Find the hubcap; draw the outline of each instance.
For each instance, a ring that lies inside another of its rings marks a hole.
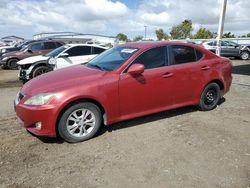
[[[215,102],[216,96],[217,96],[215,91],[211,89],[212,90],[208,90],[208,92],[206,94],[205,99],[205,103],[209,105],[213,104],[214,100]]]
[[[73,136],[78,137],[84,137],[91,133],[94,128],[96,120],[96,119],[92,111],[88,109],[83,108],[81,109],[76,110],[70,114],[67,120],[66,124],[68,132]]]
[[[244,59],[245,60],[249,58],[249,57],[248,53],[242,53],[242,57],[241,55],[242,59]]]

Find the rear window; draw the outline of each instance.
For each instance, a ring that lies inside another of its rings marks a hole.
[[[202,59],[203,57],[203,53],[196,49],[195,48],[196,56],[196,61],[198,61]]]
[[[187,46],[177,45],[172,45],[172,48],[171,46],[174,62],[174,64],[181,64],[185,63],[194,62],[196,61],[196,56],[195,49],[191,47]]]
[[[97,47],[93,47],[93,54],[99,54],[105,51],[105,49]]]
[[[53,49],[57,48],[56,44],[53,42],[45,42],[44,45],[45,50],[48,49]]]

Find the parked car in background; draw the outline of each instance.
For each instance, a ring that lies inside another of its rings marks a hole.
[[[69,142],[79,142],[92,138],[100,128],[102,124],[109,125],[113,123],[149,114],[184,106],[193,105],[198,106],[199,109],[205,111],[214,109],[220,101],[221,97],[229,91],[231,85],[232,79],[231,73],[232,69],[232,64],[229,59],[219,57],[198,45],[176,42],[153,42],[149,43],[129,43],[111,48],[102,53],[85,65],[77,65],[47,73],[31,80],[25,84],[18,94],[15,100],[15,108],[19,123],[24,127],[35,135],[56,137],[58,133],[65,140]]]
[[[238,45],[237,43],[230,41],[221,41],[221,56],[230,57],[241,58],[239,59],[245,60],[249,59],[250,55],[250,49],[248,46],[242,45]],[[202,46],[207,49],[213,52],[214,53],[216,53],[216,46],[217,42],[215,41],[209,41],[201,43]]]
[[[0,50],[0,56],[1,56],[6,53],[17,51],[19,51],[23,48],[24,48],[29,44],[33,42],[38,42],[35,40],[29,40],[25,41],[21,43],[16,45],[17,46],[11,47],[13,46],[5,47],[6,48],[2,47]]]
[[[37,76],[53,70],[62,68],[70,66],[77,64],[86,63],[92,59],[97,55],[105,51],[107,48],[102,46],[91,44],[68,44],[60,47],[56,49],[45,55],[35,56],[27,58],[22,60],[17,63],[20,67],[19,74],[19,79],[23,81],[24,83],[33,78]]]
[[[15,69],[18,67],[17,63],[18,61],[28,57],[46,54],[54,49],[55,49],[63,45],[64,43],[56,41],[48,40],[44,40],[46,41],[41,41],[33,42],[29,44],[24,48],[19,51],[6,53],[0,57],[0,66],[1,64],[3,68],[14,69]]]

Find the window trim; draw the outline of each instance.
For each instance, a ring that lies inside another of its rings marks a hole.
[[[132,66],[132,65],[137,58],[144,53],[152,49],[161,47],[165,47],[165,66],[148,69],[143,70],[146,71],[155,69],[159,69],[160,68],[169,66],[169,60],[170,60],[169,55],[169,50],[168,46],[170,45],[162,45],[160,46],[155,46],[147,49],[138,54],[134,59],[134,60],[129,63],[123,70],[120,74],[123,75],[121,74],[126,74],[130,66]],[[168,61],[166,61],[167,59]]]
[[[177,66],[185,64],[197,63],[201,61],[205,57],[204,53],[201,52],[201,51],[194,47],[188,45],[178,44],[171,44],[173,45],[169,45],[170,50],[171,48],[170,56],[171,54],[171,59],[169,67],[170,66]],[[172,46],[179,46],[177,45],[182,46],[189,47],[193,48],[195,56],[195,59],[197,60],[193,61],[179,64],[175,64],[175,61],[172,49]],[[195,51],[200,51],[198,52],[202,53],[202,58],[201,58],[198,60],[197,56],[197,52]]]

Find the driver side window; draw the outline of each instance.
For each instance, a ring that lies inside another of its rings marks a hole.
[[[165,66],[166,64],[166,52],[165,54],[166,47],[164,46],[160,47],[158,47],[150,49],[145,52],[144,52],[138,57],[137,57],[133,63],[134,64],[139,63],[144,65],[145,69],[151,69]]]

